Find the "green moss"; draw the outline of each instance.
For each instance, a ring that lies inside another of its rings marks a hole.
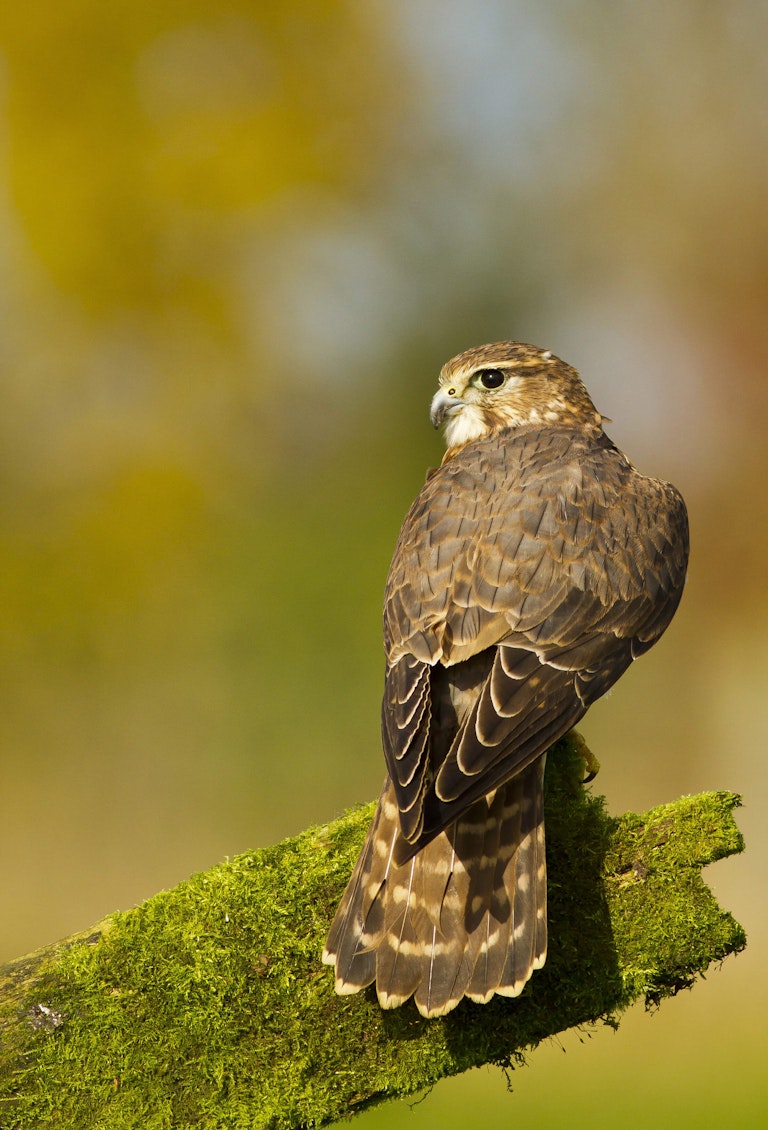
[[[517,1001],[496,998],[484,1007],[465,1002],[444,1020],[424,1021],[412,1005],[382,1013],[372,992],[341,999],[333,993],[331,972],[318,962],[323,937],[370,820],[372,805],[267,850],[238,857],[103,923],[96,930],[8,967],[0,978],[0,1125],[18,1130],[56,1124],[74,1128],[283,1128],[321,1125],[382,1099],[420,1090],[442,1077],[485,1062],[509,1063],[541,1039],[572,1025],[608,1018],[643,994],[655,1000],[675,991],[713,961],[745,945],[743,930],[716,903],[701,878],[700,866],[742,848],[730,811],[739,801],[729,794],[707,794],[616,821],[579,784],[583,769],[576,747],[561,741],[548,759],[547,804],[551,942],[548,962]]]
[[[706,793],[656,808],[642,818],[630,813],[621,819],[606,861],[606,888],[616,946],[622,957],[622,975],[629,1000],[643,993],[653,1002],[691,984],[696,975],[704,971],[711,962],[743,948],[747,941],[743,931],[730,915],[720,909],[703,881],[701,867],[743,849],[743,840],[730,814],[741,801],[730,793]],[[648,914],[649,903],[654,907],[654,914]]]

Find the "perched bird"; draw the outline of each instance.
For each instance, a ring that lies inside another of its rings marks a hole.
[[[375,982],[380,1005],[392,1009],[413,995],[419,1012],[428,1017],[446,1014],[465,996],[485,1003],[496,993],[515,997],[545,960],[547,944],[545,839],[542,785],[545,753],[667,628],[681,598],[689,552],[686,507],[673,485],[641,475],[603,432],[603,420],[575,370],[549,351],[513,341],[469,349],[444,365],[431,407],[432,424],[443,427],[448,449],[440,468],[432,472],[406,516],[389,571],[384,600],[385,684],[382,711],[383,748],[388,772],[372,825],[328,935],[322,960],[335,966],[336,991],[347,995]]]

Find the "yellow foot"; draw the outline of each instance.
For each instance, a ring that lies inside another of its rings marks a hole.
[[[569,732],[568,736],[577,752],[584,762],[586,771],[586,775],[583,780],[584,784],[591,782],[596,776],[600,768],[600,763],[588,746],[583,736],[577,730],[573,729]]]

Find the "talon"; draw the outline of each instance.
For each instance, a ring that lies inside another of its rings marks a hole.
[[[569,732],[568,736],[576,751],[585,764],[586,774],[582,782],[584,784],[590,783],[597,775],[600,769],[600,762],[588,746],[585,739],[577,730],[574,729]]]

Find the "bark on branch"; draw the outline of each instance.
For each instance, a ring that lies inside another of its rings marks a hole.
[[[550,939],[549,959],[518,1000],[496,999],[484,1007],[465,1001],[445,1019],[424,1021],[411,1004],[383,1013],[371,992],[341,999],[333,995],[332,973],[318,961],[324,935],[372,814],[372,805],[269,849],[241,855],[85,932],[0,969],[0,1126],[21,1130],[56,1125],[114,1130],[132,1127],[290,1128],[321,1125],[391,1097],[406,1095],[482,1063],[510,1064],[544,1038],[572,1026],[602,1020],[613,1023],[618,1013],[639,997],[655,1003],[689,985],[709,964],[745,947],[745,932],[716,902],[701,877],[702,866],[741,850],[743,842],[731,814],[740,799],[729,792],[701,794],[640,814],[614,818],[580,784],[584,766],[576,748],[565,739],[548,756],[546,795]]]

